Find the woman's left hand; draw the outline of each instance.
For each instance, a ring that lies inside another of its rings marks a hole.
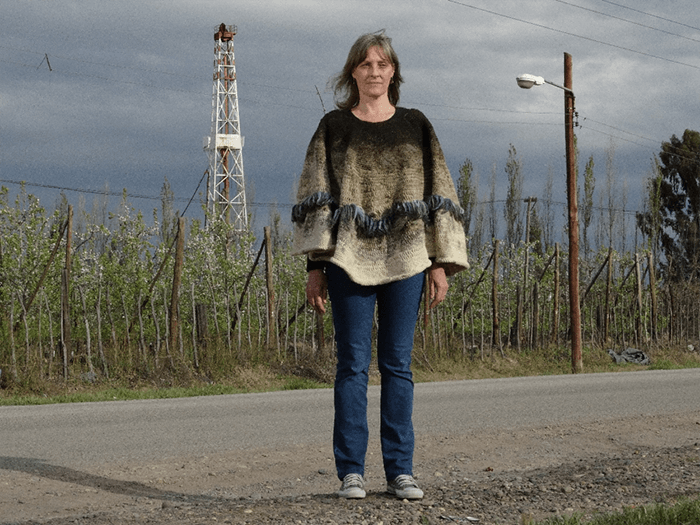
[[[428,280],[430,303],[430,307],[431,309],[439,305],[446,297],[448,289],[448,284],[444,268],[434,263],[428,270]]]
[[[311,306],[319,315],[323,315],[325,312],[325,305],[327,302],[327,288],[328,290],[327,278],[323,270],[317,269],[308,272],[308,276],[306,290],[307,301]]]

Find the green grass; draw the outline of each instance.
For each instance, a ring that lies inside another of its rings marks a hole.
[[[285,390],[303,390],[307,389],[330,388],[331,385],[324,383],[320,383],[316,381],[310,379],[297,377],[290,377],[285,379],[285,383],[282,388]]]
[[[0,389],[0,406],[16,406],[115,401],[176,398],[234,394],[258,392],[330,388],[330,384],[323,382],[287,374],[272,374],[260,368],[238,370],[235,378],[229,381],[214,383],[201,382],[187,386],[157,386],[152,383],[139,384],[132,386],[119,386],[115,380],[109,383],[84,384],[74,382],[61,386],[54,384],[46,384],[43,392],[38,393],[28,392],[3,394]]]
[[[71,370],[68,383],[59,378],[38,380],[35,375],[27,375],[25,379],[0,390],[0,406],[144,399],[156,399],[319,388],[332,387],[335,363],[329,356],[314,357],[295,361],[261,363],[244,366],[224,363],[197,374],[189,372],[181,375],[160,371],[145,374],[134,371],[114,371],[111,379],[98,378],[94,383],[81,380],[81,369]],[[416,382],[553,375],[571,373],[570,348],[561,346],[530,350],[505,349],[505,358],[496,350],[481,355],[479,351],[455,356],[438,356],[417,346],[414,352],[414,378]],[[650,366],[628,364],[616,365],[603,349],[584,347],[583,352],[584,373],[612,372],[621,373],[643,370],[664,370],[700,367],[700,354],[687,352],[684,348],[659,348],[647,351],[653,361]],[[375,366],[370,369],[370,384],[379,384],[379,375]]]
[[[52,395],[26,394],[0,398],[0,406],[15,405],[41,405],[48,404],[94,402],[125,400],[159,399],[234,394],[245,392],[241,388],[230,386],[214,384],[188,387],[144,388],[135,389],[126,387],[95,389]]]
[[[673,504],[659,504],[646,507],[625,508],[622,512],[596,516],[587,520],[579,516],[553,518],[543,521],[525,525],[693,525],[700,524],[700,499],[683,499]]]
[[[693,359],[687,359],[679,361],[674,361],[670,359],[666,358],[661,358],[654,361],[648,366],[647,370],[669,370],[689,368],[696,368],[700,366],[697,360]]]

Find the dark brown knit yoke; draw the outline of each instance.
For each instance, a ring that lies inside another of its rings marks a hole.
[[[432,126],[420,111],[397,108],[394,116],[386,122],[372,123],[361,121],[348,111],[334,111],[323,119],[309,147],[310,154],[315,143],[323,137],[327,169],[327,187],[304,197],[293,210],[292,222],[303,222],[309,211],[320,206],[330,205],[336,221],[342,217],[354,220],[362,233],[371,236],[388,233],[393,222],[400,219],[431,221],[437,211],[448,211],[459,221],[463,221],[464,211],[451,197],[453,190],[446,195],[440,194],[440,189],[434,189],[434,148],[425,148],[423,144],[431,144]],[[441,150],[438,161],[444,162]],[[453,186],[450,178],[446,186]]]

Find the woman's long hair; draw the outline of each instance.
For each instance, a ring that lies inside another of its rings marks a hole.
[[[357,39],[350,50],[343,70],[331,79],[330,84],[333,90],[336,107],[342,110],[353,109],[359,102],[359,91],[355,80],[352,76],[353,71],[365,60],[369,49],[374,46],[379,47],[394,66],[394,75],[388,89],[389,100],[395,107],[398,103],[400,94],[400,85],[403,81],[401,75],[398,57],[391,44],[391,39],[381,31],[374,33],[364,34]]]

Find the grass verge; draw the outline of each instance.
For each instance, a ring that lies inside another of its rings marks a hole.
[[[33,379],[31,383],[17,383],[8,388],[0,388],[0,406],[145,399],[156,399],[291,390],[332,387],[335,363],[329,355],[324,358],[314,355],[305,358],[243,366],[233,365],[180,375],[165,371],[142,374],[135,372],[126,373],[107,379],[85,380],[86,375],[78,370],[71,372],[72,380],[52,379]],[[509,347],[502,353],[497,350],[485,354],[475,350],[470,353],[443,356],[433,351],[429,356],[418,346],[414,351],[413,368],[415,382],[426,382],[570,374],[572,369],[568,347],[552,347],[544,349],[518,351]],[[654,369],[675,369],[700,367],[700,355],[685,348],[672,348],[660,347],[653,350],[646,350],[652,361],[652,365],[615,364],[605,350],[588,348],[583,351],[584,373],[614,372],[618,373]],[[377,385],[380,380],[375,358],[370,369],[370,384]]]
[[[700,499],[682,499],[674,504],[666,504],[662,503],[651,506],[625,508],[622,512],[596,516],[588,519],[578,516],[551,518],[545,521],[525,525],[691,525],[700,523]]]

